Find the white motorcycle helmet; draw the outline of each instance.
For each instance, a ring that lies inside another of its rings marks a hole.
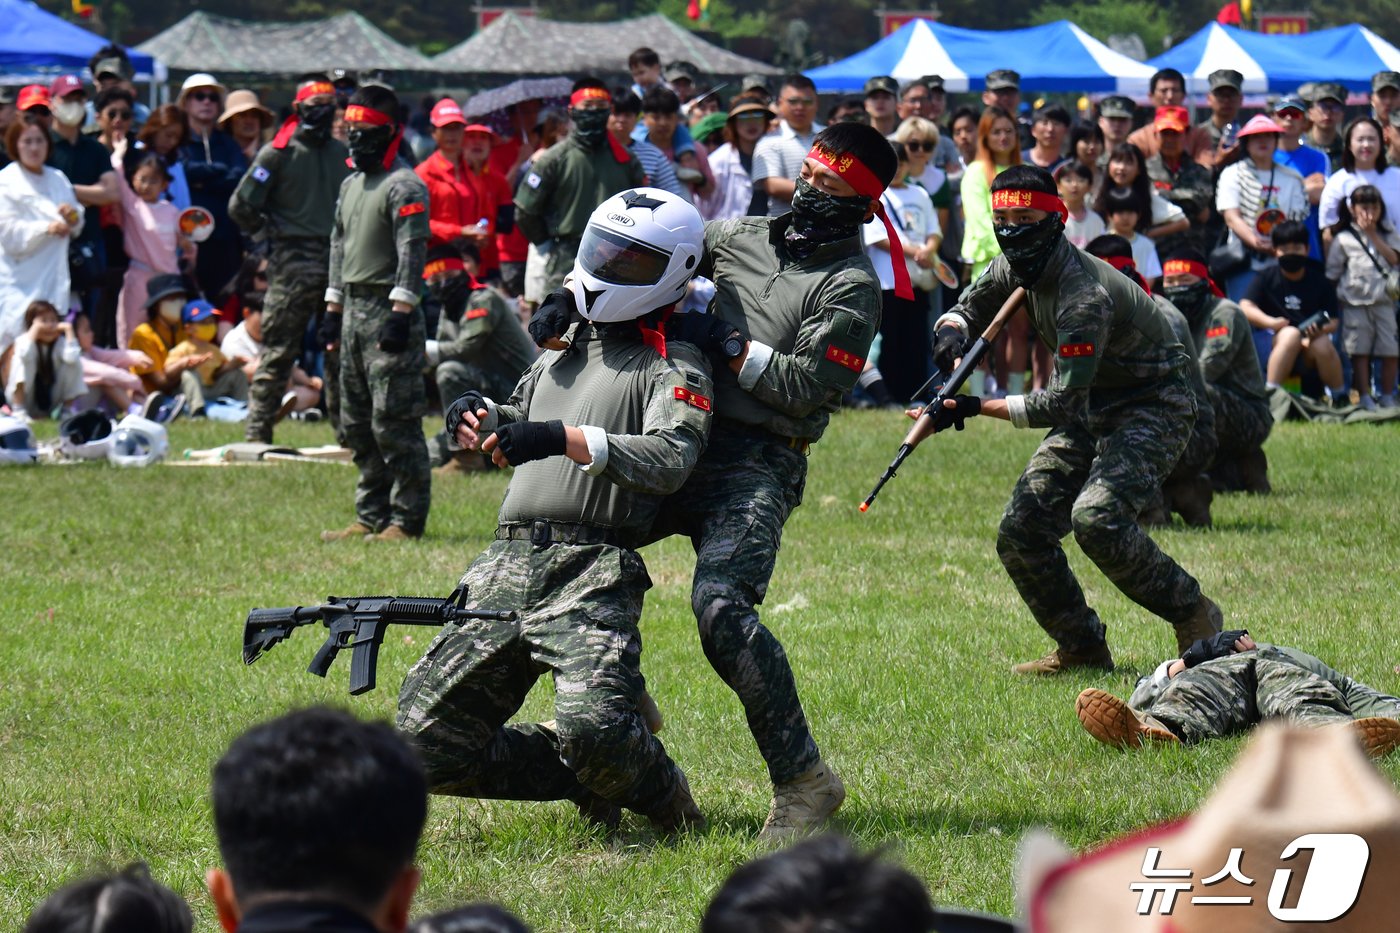
[[[623,191],[603,202],[592,214],[582,239],[567,287],[572,293],[581,316],[598,324],[633,320],[682,299],[699,264],[704,242],[703,221],[692,203],[662,189],[643,187]]]
[[[60,426],[60,451],[67,457],[85,460],[106,459],[112,443],[113,423],[104,413],[96,409],[89,409],[70,416],[63,420]]]
[[[32,464],[37,461],[38,454],[36,438],[27,421],[8,415],[0,415],[0,463]]]
[[[120,466],[147,466],[162,459],[168,451],[168,437],[165,427],[161,424],[136,415],[127,415],[117,426],[112,435],[108,459],[114,464]]]

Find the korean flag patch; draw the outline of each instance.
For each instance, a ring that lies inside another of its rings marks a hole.
[[[542,182],[542,178],[538,174],[531,172],[526,179],[526,183],[533,189],[537,189]]]
[[[265,183],[270,177],[270,173],[265,166],[255,166],[251,173],[253,180],[259,183]]]

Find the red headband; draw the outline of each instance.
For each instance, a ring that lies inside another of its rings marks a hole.
[[[610,103],[612,99],[610,94],[606,89],[595,87],[585,87],[574,91],[570,98],[570,107],[576,107],[585,100],[602,100]]]
[[[1151,295],[1151,290],[1148,284],[1137,271],[1135,261],[1131,257],[1111,256],[1100,258],[1115,269],[1127,275],[1140,285]]]
[[[361,105],[349,105],[345,112],[344,119],[346,123],[357,122],[367,123],[374,126],[388,125],[394,122],[393,118],[377,110]],[[383,162],[383,166],[386,171],[391,170],[396,159],[403,135],[403,130],[401,126],[387,149]],[[348,166],[355,168],[353,158],[346,160]]]
[[[892,264],[896,296],[905,300],[913,300],[914,295],[906,263],[902,259],[902,252],[895,249],[902,241],[887,213],[881,197],[886,187],[854,154],[838,155],[820,143],[812,145],[807,157],[831,170],[849,184],[858,195],[871,199],[876,205],[876,214],[884,224],[892,256]]]
[[[452,271],[465,271],[465,265],[462,259],[450,257],[427,262],[424,267],[423,276],[425,280],[436,274]]]
[[[1063,223],[1068,221],[1068,211],[1062,200],[1057,196],[1041,192],[1022,189],[1003,189],[992,193],[992,208],[1027,208],[1059,214]]]
[[[298,89],[295,95],[294,101],[298,103],[303,102],[312,96],[323,95],[334,95],[335,89],[332,84],[324,82],[311,82]]]
[[[1184,274],[1189,274],[1199,277],[1208,283],[1213,294],[1218,297],[1224,297],[1223,293],[1212,279],[1207,268],[1203,263],[1194,260],[1174,259],[1163,263],[1163,275]]]
[[[294,111],[281,125],[272,142],[273,149],[282,150],[287,146],[299,124],[299,115]],[[314,96],[322,94],[334,94],[335,90],[332,84],[321,82],[312,82],[303,86],[297,91],[294,99],[296,103],[300,103]]]

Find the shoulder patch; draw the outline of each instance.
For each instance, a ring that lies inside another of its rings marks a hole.
[[[533,189],[537,189],[542,184],[542,179],[536,172],[532,172],[527,175],[526,184]]]
[[[865,359],[833,345],[829,345],[825,355],[825,359],[859,374],[863,369]]]
[[[713,409],[710,398],[685,387],[676,386],[674,390],[674,399],[684,402],[702,411],[709,412]]]
[[[1095,345],[1092,343],[1062,343],[1058,349],[1058,356],[1065,358],[1090,357],[1095,354]]]
[[[426,212],[426,205],[422,202],[412,202],[401,207],[398,212],[398,216],[406,217]]]
[[[489,316],[489,309],[482,307],[468,309],[465,315],[465,320],[474,320]]]
[[[1224,325],[1220,325],[1207,329],[1206,336],[1208,339],[1217,337],[1228,336],[1230,332],[1228,326]]]
[[[259,183],[265,183],[271,176],[270,171],[265,166],[258,165],[253,168],[251,174],[252,179]]]

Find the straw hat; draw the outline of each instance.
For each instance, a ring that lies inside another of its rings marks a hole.
[[[1329,933],[1359,933],[1393,928],[1400,905],[1400,794],[1368,761],[1351,731],[1336,727],[1305,729],[1270,722],[1262,726],[1211,796],[1193,816],[1138,833],[1055,866],[1031,882],[1028,908],[1030,933],[1116,933],[1142,931],[1157,933],[1260,933],[1325,927]],[[1165,914],[1163,886],[1177,888],[1170,912]],[[1311,863],[1296,856],[1311,849]],[[1144,914],[1142,900],[1152,898]]]
[[[258,114],[264,130],[275,122],[275,115],[267,108],[262,106],[256,92],[248,89],[238,89],[229,93],[225,103],[225,110],[216,123],[221,129],[225,128],[226,123],[239,114],[247,112],[254,112]]]

